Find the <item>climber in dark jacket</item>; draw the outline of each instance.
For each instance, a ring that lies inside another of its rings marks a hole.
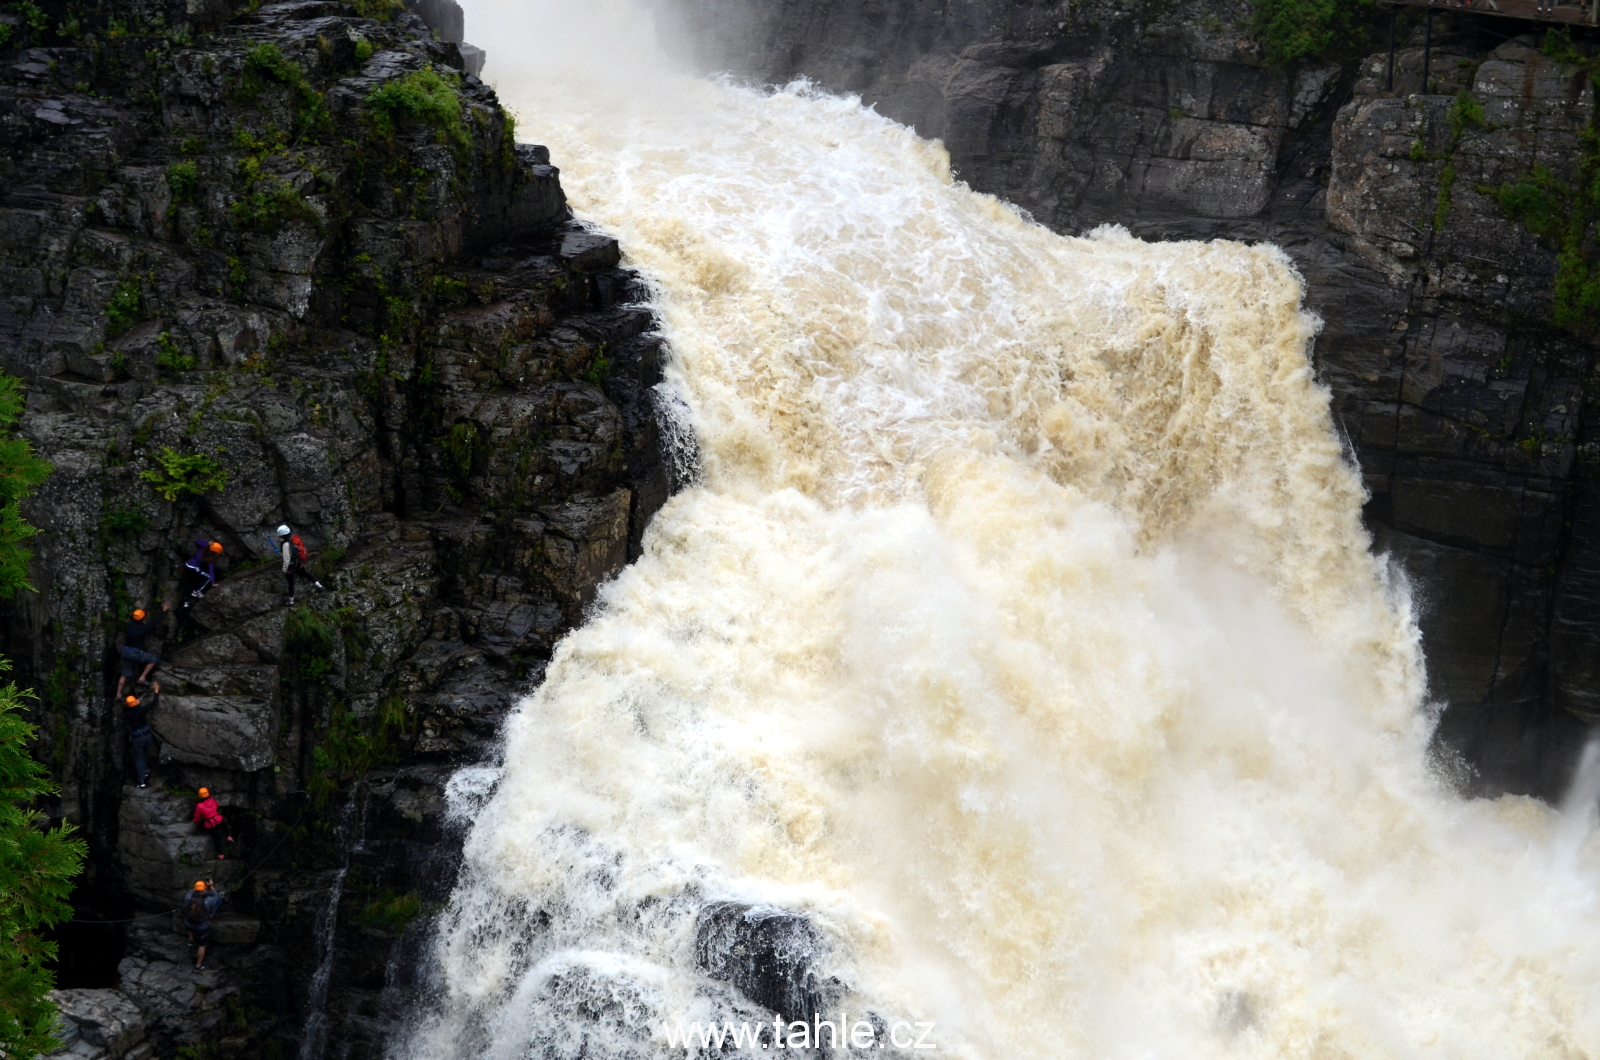
[[[125,709],[124,715],[134,756],[134,763],[139,788],[146,788],[149,778],[148,751],[154,740],[149,718],[150,714],[159,704],[160,684],[154,681],[149,692],[142,698],[130,694],[124,701]]]
[[[144,669],[137,682],[141,685],[148,684],[152,672],[160,660],[158,656],[147,650],[146,641],[149,635],[159,628],[163,618],[161,614],[149,615],[142,609],[135,609],[125,629],[123,646],[119,651],[121,661],[120,674],[114,698],[121,699],[126,681],[134,675],[136,664],[144,663]],[[170,603],[162,603],[162,613],[172,610]]]
[[[217,913],[223,902],[223,897],[214,887],[202,880],[196,882],[186,897],[181,908],[189,942],[197,947],[195,970],[204,970],[212,917]]]
[[[188,607],[203,596],[218,580],[215,561],[224,551],[223,544],[214,540],[196,540],[197,550],[194,556],[186,562],[179,590],[183,597],[183,607]]]

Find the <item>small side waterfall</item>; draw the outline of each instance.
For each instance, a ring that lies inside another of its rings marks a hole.
[[[341,865],[333,874],[324,908],[318,913],[314,929],[317,963],[308,987],[306,1001],[307,1018],[303,1030],[298,1060],[325,1060],[329,1022],[326,1010],[328,993],[337,952],[336,940],[339,910],[353,846],[348,839],[356,812],[358,789],[353,787],[335,829],[335,846]]]

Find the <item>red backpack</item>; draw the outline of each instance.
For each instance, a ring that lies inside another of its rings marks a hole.
[[[298,560],[303,565],[308,558],[307,550],[301,538],[298,534],[292,534],[290,540],[298,555]]]

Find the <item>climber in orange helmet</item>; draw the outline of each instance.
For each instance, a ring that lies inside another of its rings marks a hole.
[[[115,698],[122,699],[125,683],[134,675],[136,665],[142,663],[145,667],[137,682],[141,685],[148,684],[152,672],[160,660],[157,655],[147,650],[146,639],[160,627],[162,615],[148,615],[143,608],[136,608],[124,630],[123,645],[119,650],[121,662]],[[162,603],[162,613],[172,610],[170,603]]]
[[[223,898],[214,886],[210,886],[203,880],[198,880],[182,905],[183,918],[189,941],[197,947],[195,970],[204,970],[206,953],[209,940],[210,921],[222,905]]]
[[[216,561],[224,553],[224,546],[217,540],[197,539],[197,552],[186,562],[179,589],[183,596],[183,605],[186,609],[199,599],[219,580],[216,568]]]
[[[159,704],[160,684],[155,681],[144,698],[129,694],[124,701],[125,711],[124,715],[133,752],[135,769],[138,785],[141,789],[146,787],[149,780],[148,751],[154,740],[149,718],[150,714]]]
[[[233,842],[233,836],[226,835],[225,820],[215,799],[208,787],[200,787],[197,793],[199,799],[193,813],[192,822],[205,830],[211,841],[217,860],[226,860],[224,842]]]

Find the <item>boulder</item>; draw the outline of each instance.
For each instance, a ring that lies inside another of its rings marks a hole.
[[[123,789],[117,848],[129,894],[152,909],[175,908],[196,879],[208,874],[214,864],[209,840],[191,823],[193,800],[152,788],[143,790],[129,785]]]
[[[283,582],[277,564],[231,577],[226,577],[192,608],[195,622],[209,631],[218,632],[229,630],[255,617],[281,608],[283,601]],[[265,542],[261,541],[261,550],[265,552]]]
[[[122,988],[154,1019],[168,1019],[188,1011],[194,1004],[198,986],[208,975],[215,976],[215,972],[197,973],[189,963],[126,957],[118,964],[118,973]]]
[[[752,1001],[788,1021],[809,1021],[826,1009],[831,1010],[843,994],[838,981],[821,979],[816,966],[829,950],[824,935],[805,916],[785,910],[732,903],[716,903],[703,908],[696,926],[696,953],[698,966],[711,978],[727,982]]]
[[[243,666],[260,662],[258,654],[232,633],[220,633],[186,645],[171,656],[171,661],[183,667]]]
[[[421,18],[441,41],[459,43],[463,42],[465,18],[463,8],[454,0],[407,0],[405,8]]]
[[[163,758],[184,763],[247,772],[263,769],[272,764],[277,726],[271,701],[247,696],[177,696],[167,695],[151,717],[152,728],[161,740]]]
[[[167,915],[149,917],[135,921],[129,925],[125,938],[125,951],[128,956],[140,957],[149,960],[161,960],[182,963],[188,955],[188,947],[181,919],[175,912]]]
[[[279,672],[276,666],[259,665],[255,666],[179,667],[164,667],[160,673],[164,690],[176,695],[240,696],[270,699],[276,694],[279,686]]]
[[[541,571],[558,593],[584,603],[591,599],[598,585],[616,574],[626,562],[631,493],[618,490],[606,497],[572,502],[539,510],[548,527]]]
[[[129,996],[117,989],[67,989],[50,992],[65,1021],[70,1021],[75,1031],[74,1037],[103,1052],[111,1060],[119,1060],[144,1039],[146,1029],[144,1017],[139,1008]]]

